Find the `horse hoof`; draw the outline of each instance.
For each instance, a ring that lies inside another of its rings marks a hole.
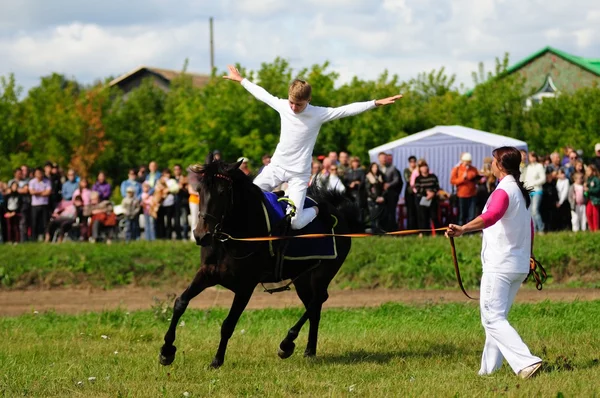
[[[316,357],[316,352],[312,350],[307,349],[306,351],[305,349],[304,356],[306,358],[312,358]]]
[[[290,357],[294,352],[295,348],[295,343],[291,342],[285,344],[282,342],[278,351],[278,356],[282,359],[286,359]]]
[[[159,363],[164,366],[167,366],[172,364],[175,358],[175,355],[167,356],[165,356],[161,354],[159,354]]]
[[[159,355],[159,363],[164,366],[168,366],[168,365],[172,364],[175,358],[176,350],[177,350],[175,346],[171,346],[167,347],[163,346]]]
[[[221,367],[223,365],[224,361],[216,358],[211,362],[210,367],[213,369],[217,369]]]

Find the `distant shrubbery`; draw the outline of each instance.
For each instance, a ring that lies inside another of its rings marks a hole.
[[[187,283],[191,280],[200,263],[199,248],[190,242],[173,241],[116,243],[111,246],[70,244],[53,245],[29,244],[14,246],[5,245],[0,252],[0,289],[14,289],[32,287],[50,287],[76,285],[90,285],[108,288],[130,284],[152,286]],[[403,238],[360,238],[353,241],[353,247],[347,260],[332,283],[332,288],[456,288],[456,283],[448,241],[442,237],[418,239],[413,237]],[[585,234],[555,233],[536,238],[536,256],[545,266],[550,276],[547,288],[557,285],[600,287],[600,234]],[[472,289],[477,287],[481,273],[480,255],[481,239],[476,235],[456,239],[456,243],[463,280],[466,287]]]

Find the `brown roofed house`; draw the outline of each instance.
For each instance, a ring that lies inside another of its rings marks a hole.
[[[109,86],[117,86],[124,92],[125,96],[132,90],[141,85],[142,81],[147,78],[152,78],[155,85],[165,91],[169,91],[171,81],[182,74],[184,72],[158,68],[141,66],[127,73],[116,78],[109,83]],[[206,85],[210,79],[209,75],[185,72],[186,75],[191,76],[194,87],[202,87]]]

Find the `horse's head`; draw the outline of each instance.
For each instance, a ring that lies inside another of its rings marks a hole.
[[[226,217],[231,208],[233,201],[233,187],[236,173],[240,173],[239,168],[241,161],[232,164],[228,164],[220,161],[216,161],[201,165],[193,165],[188,168],[189,178],[190,182],[199,194],[200,201],[198,218],[196,226],[193,232],[198,245],[203,246],[209,246],[214,235],[221,231]]]

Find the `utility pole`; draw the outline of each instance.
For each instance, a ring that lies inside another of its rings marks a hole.
[[[213,17],[209,17],[210,41],[210,59],[211,75],[214,69],[214,46],[213,25]]]

